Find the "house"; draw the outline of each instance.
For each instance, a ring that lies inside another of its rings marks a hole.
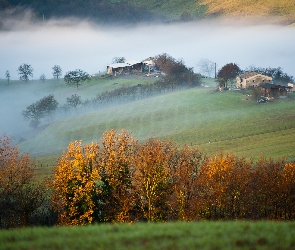
[[[268,76],[263,75],[256,72],[247,72],[245,73],[240,75],[236,77],[236,86],[237,88],[246,89],[257,87],[263,84],[267,84],[265,83],[271,84],[272,82],[272,78]]]
[[[142,67],[143,63],[135,60],[129,60],[123,63],[116,63],[107,65],[107,74],[114,74],[114,75],[118,74],[134,72],[142,72]]]
[[[281,85],[266,83],[259,86],[261,89],[263,93],[264,97],[269,98],[282,98],[286,97],[288,92],[290,92],[291,87],[287,85]]]
[[[287,84],[289,88],[289,92],[295,92],[295,84],[291,83],[289,83]]]

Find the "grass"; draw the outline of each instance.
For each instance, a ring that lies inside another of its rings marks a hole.
[[[271,222],[267,221],[259,222],[235,221],[229,222],[202,222],[185,222],[150,224],[145,223],[125,224],[109,224],[93,225],[82,227],[64,227],[42,228],[26,228],[0,231],[0,249],[103,249],[192,249],[294,249],[295,245],[295,222]]]
[[[127,3],[137,7],[144,7],[151,12],[165,17],[169,20],[179,20],[184,13],[189,14],[191,18],[196,19],[211,16],[216,16],[245,18],[250,20],[254,18],[267,18],[269,22],[274,22],[279,23],[290,24],[295,22],[295,5],[294,1],[286,0],[259,0],[255,1],[251,0],[236,0],[232,1],[216,0],[197,0],[183,1],[173,0],[165,1],[151,0],[145,1],[135,0],[131,0]],[[109,0],[113,3],[124,2],[123,0]]]

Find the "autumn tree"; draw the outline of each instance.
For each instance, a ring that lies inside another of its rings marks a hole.
[[[21,65],[20,65],[18,69],[18,73],[20,76],[20,80],[28,82],[29,78],[29,76],[33,77],[33,69],[31,65],[25,63]]]
[[[58,80],[60,76],[61,78],[62,75],[62,70],[60,66],[58,65],[54,65],[52,69],[53,71],[53,77]]]
[[[102,146],[99,159],[101,166],[101,191],[98,197],[100,204],[98,204],[99,209],[98,210],[102,216],[101,221],[120,222],[130,221],[132,217],[132,212],[134,212],[134,195],[133,178],[134,168],[132,167],[132,163],[134,152],[134,140],[130,133],[124,130],[120,134],[116,134],[116,130],[110,130],[109,132],[105,132],[101,140]]]
[[[139,204],[143,218],[150,222],[164,221],[168,219],[172,212],[172,210],[169,204],[171,195],[173,190],[173,180],[169,166],[169,161],[173,158],[176,148],[174,144],[170,141],[163,142],[150,138],[147,142],[142,145],[138,144],[136,148],[136,153],[134,157],[135,173],[135,185]]]
[[[97,155],[99,151],[99,146],[96,142],[83,147],[81,141],[70,142],[68,147],[68,151],[64,152],[57,166],[53,168],[53,179],[49,182],[49,186],[53,189],[53,193],[51,199],[53,207],[58,214],[58,223],[62,225],[84,225],[93,222],[95,209],[94,196],[97,191],[95,187],[99,186],[97,183],[100,179],[99,169],[96,160]]]
[[[44,118],[46,116],[50,115],[56,110],[58,106],[58,102],[55,99],[53,94],[46,96],[34,103],[30,105],[23,111],[22,112],[23,117],[28,120],[31,120],[31,126],[35,128],[39,125],[40,121],[40,119]]]
[[[35,172],[35,167],[28,154],[21,154],[17,147],[12,145],[11,138],[5,135],[1,135],[0,140],[0,227],[13,227],[29,225],[31,216],[42,206],[44,201],[45,201],[46,187],[43,182],[36,181]]]
[[[67,72],[65,76],[64,77],[64,81],[69,85],[76,85],[76,86],[78,90],[78,86],[83,82],[89,79],[90,78],[88,73],[85,72],[80,69],[75,69],[77,70]]]
[[[229,63],[225,65],[218,71],[217,78],[217,80],[219,84],[220,87],[228,88],[228,85],[229,81],[233,82],[235,78],[241,71],[238,65],[234,63]]]

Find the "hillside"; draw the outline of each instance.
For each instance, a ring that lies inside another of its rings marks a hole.
[[[278,100],[260,105],[249,100],[241,92],[215,92],[213,88],[198,88],[169,92],[161,95],[123,104],[119,104],[66,118],[42,126],[35,131],[28,132],[23,136],[20,146],[22,150],[39,157],[48,155],[55,154],[54,159],[67,147],[70,141],[81,140],[85,143],[99,140],[104,131],[112,129],[120,130],[125,129],[131,132],[136,139],[143,141],[151,137],[166,139],[171,139],[180,145],[188,144],[197,147],[203,152],[210,155],[223,151],[228,151],[240,155],[257,158],[261,156],[277,158],[285,156],[288,160],[294,160],[294,141],[295,129],[294,124],[295,114],[293,110],[295,98],[294,94],[290,94],[288,99]],[[98,91],[98,85],[94,81],[78,91],[79,95],[83,96],[92,89]],[[102,83],[101,87],[108,86],[114,88],[113,81]],[[126,80],[119,78],[115,80],[119,86]],[[139,82],[133,81],[133,85]]]
[[[15,7],[29,9],[33,9],[35,16],[40,19],[44,18],[48,19],[54,17],[66,17],[73,16],[81,18],[88,18],[100,23],[107,23],[120,22],[131,23],[135,22],[174,21],[185,21],[216,17],[254,20],[258,19],[267,23],[291,24],[295,22],[295,5],[294,1],[286,0],[259,0],[255,1],[251,0],[236,0],[232,1],[214,0],[190,0],[185,2],[177,0],[162,1],[154,0],[143,1],[137,0],[105,0],[93,1],[87,0],[83,1],[79,0],[73,0],[69,3],[65,3],[57,0],[47,1],[49,0],[21,0],[17,1],[11,0],[2,0],[0,3],[0,9],[10,10]],[[9,12],[8,16],[17,15],[17,13]]]

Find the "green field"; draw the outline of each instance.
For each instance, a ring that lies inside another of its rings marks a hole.
[[[0,231],[0,249],[103,249],[198,249],[294,249],[295,245],[295,222],[248,222],[244,221],[226,222],[206,222],[186,222],[150,224],[145,223],[125,224],[111,224],[93,225],[82,227],[64,227],[42,228],[29,228]]]

